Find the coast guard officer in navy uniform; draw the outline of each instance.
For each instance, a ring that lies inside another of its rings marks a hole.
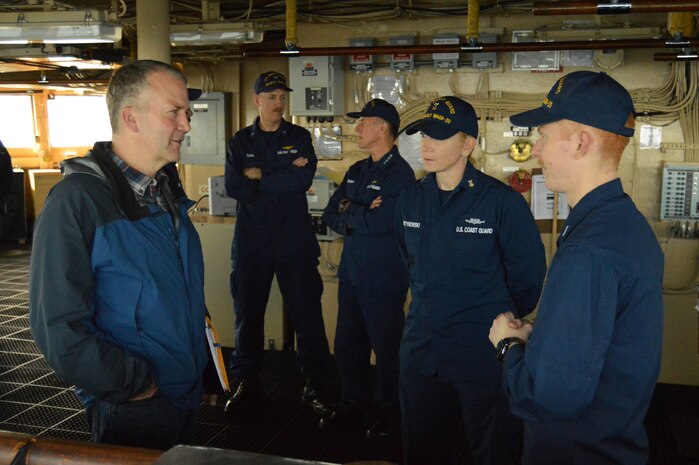
[[[536,224],[524,198],[505,184],[477,170],[469,160],[478,138],[477,116],[471,104],[451,96],[437,99],[430,103],[423,117],[406,128],[408,134],[422,132],[422,157],[427,176],[407,188],[400,197],[396,221],[396,231],[402,255],[409,269],[412,298],[400,350],[400,393],[404,452],[406,465],[455,464],[461,420],[465,430],[472,464],[504,465],[518,463],[521,440],[521,422],[509,413],[501,382],[501,366],[493,355],[487,332],[493,318],[505,310],[523,318],[536,307],[546,271],[544,250]]]
[[[635,123],[633,101],[628,91],[607,74],[579,70],[562,77],[554,84],[540,107],[510,117],[515,125],[537,127],[540,137],[531,151],[543,167],[546,186],[552,191],[565,193],[572,209],[561,234],[542,296],[535,327],[505,312],[494,321],[489,337],[503,363],[503,377],[512,411],[524,420],[524,465],[610,465],[614,464],[639,465],[648,464],[649,448],[644,421],[660,370],[662,346],[663,304],[662,286],[664,258],[654,232],[624,190],[618,175],[618,166],[624,150],[633,136]]]
[[[408,285],[408,274],[402,263],[395,236],[394,221],[398,197],[401,191],[415,179],[413,170],[401,156],[394,143],[400,123],[398,112],[392,104],[380,99],[374,99],[367,103],[360,112],[348,113],[351,118],[361,118],[356,128],[359,139],[359,148],[368,151],[370,156],[352,165],[325,209],[324,218],[329,227],[344,236],[344,245],[339,268],[338,317],[335,344],[335,354],[343,385],[340,403],[333,417],[321,419],[320,427],[361,425],[363,418],[363,410],[370,398],[371,390],[369,376],[371,350],[376,353],[377,381],[375,399],[378,409],[377,415],[366,433],[368,439],[378,439],[391,436],[399,431],[398,369],[398,352],[404,324],[404,306]]]
[[[255,82],[253,100],[260,114],[253,124],[237,132],[228,144],[225,167],[225,184],[227,195],[238,200],[238,210],[232,249],[231,289],[235,310],[236,344],[231,361],[232,378],[237,382],[234,394],[225,407],[228,414],[233,414],[250,406],[263,395],[258,376],[263,355],[265,311],[272,281],[275,274],[297,338],[298,360],[307,382],[301,399],[323,417],[333,412],[324,398],[323,387],[330,375],[331,362],[321,309],[322,281],[317,269],[320,251],[308,211],[306,192],[311,185],[315,172],[317,160],[308,131],[283,119],[289,89],[283,75],[276,72],[265,72]]]

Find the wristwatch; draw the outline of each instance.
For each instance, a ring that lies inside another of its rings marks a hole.
[[[496,357],[502,364],[505,355],[511,346],[518,343],[523,345],[526,343],[523,339],[516,337],[507,337],[502,339],[497,343],[496,348]]]

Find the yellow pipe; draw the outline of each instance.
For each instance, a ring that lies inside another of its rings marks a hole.
[[[479,15],[480,7],[479,0],[468,0],[467,28],[466,37],[469,42],[473,39],[479,39]]]
[[[298,42],[297,35],[297,6],[296,0],[286,0],[286,32],[285,43],[288,51],[296,48]]]
[[[683,38],[690,38],[695,37],[695,24],[693,14],[692,12],[670,12],[668,15],[667,28],[669,33],[673,36],[678,33],[681,33]]]

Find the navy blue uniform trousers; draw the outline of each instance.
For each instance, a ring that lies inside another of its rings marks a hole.
[[[379,407],[398,407],[399,348],[404,326],[404,306],[407,289],[384,289],[359,286],[353,286],[340,280],[338,294],[338,321],[334,349],[343,387],[342,397],[357,403],[365,403],[371,394],[370,371],[370,358],[372,347],[376,355],[377,382],[376,391],[376,402]]]
[[[261,366],[264,344],[264,316],[272,282],[275,274],[297,338],[297,357],[303,374],[316,386],[326,381],[330,372],[330,358],[326,334],[322,317],[321,298],[323,290],[322,280],[317,269],[318,261],[315,257],[301,261],[287,262],[275,260],[273,252],[270,248],[262,251],[254,260],[238,260],[232,273],[230,282],[235,312],[236,345],[231,364],[233,378],[241,378],[257,376]]]
[[[491,385],[472,382],[457,383],[443,380],[436,376],[428,376],[420,372],[410,360],[401,360],[400,377],[400,396],[406,465],[457,465],[456,450],[467,450],[465,443],[459,446],[458,441],[462,439],[461,429],[456,425],[462,425],[471,454],[470,463],[477,465],[514,465],[520,463],[522,442],[522,421],[510,413],[506,397]]]

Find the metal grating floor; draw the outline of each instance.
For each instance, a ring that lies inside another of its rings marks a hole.
[[[367,442],[360,431],[355,433],[325,431],[317,429],[317,418],[299,402],[302,382],[293,352],[285,351],[266,352],[261,381],[267,395],[257,411],[232,421],[223,414],[223,401],[215,406],[203,406],[197,421],[195,445],[232,449],[301,459],[340,463],[363,460],[385,460],[398,464],[402,462],[400,438],[384,442]],[[30,250],[29,246],[11,247],[0,241],[0,429],[42,436],[89,441],[90,437],[81,406],[71,387],[67,385],[48,367],[33,341],[28,326],[28,277]],[[658,384],[646,420],[651,448],[650,465],[699,465],[699,448],[695,445],[699,433],[699,387]],[[326,388],[337,393],[341,387],[337,375]],[[468,464],[465,451],[461,449],[462,465]]]
[[[232,420],[223,414],[223,399],[215,406],[203,405],[199,415],[194,441],[195,445],[224,448],[304,459],[338,463],[360,460],[384,460],[401,463],[400,439],[377,443],[339,433],[322,431],[317,428],[318,418],[301,404],[300,397],[303,383],[293,351],[267,352],[261,382],[267,394],[259,409],[248,415]],[[48,366],[33,341],[28,326],[28,283],[30,246],[11,246],[0,242],[0,430],[20,432],[34,435],[76,440],[90,441],[89,429],[81,405],[71,387],[58,377]],[[339,377],[335,377],[328,387],[331,391],[339,391]]]

